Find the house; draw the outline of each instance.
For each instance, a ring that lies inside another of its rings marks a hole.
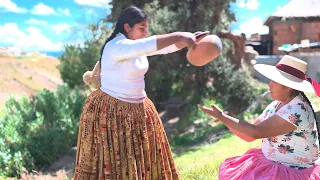
[[[268,34],[261,35],[257,33],[256,34],[252,34],[251,37],[247,38],[245,42],[246,44],[246,46],[251,46],[253,47],[255,51],[257,51],[259,55],[268,55],[272,54],[272,43],[271,36],[267,35]]]
[[[47,56],[46,53],[40,53],[36,51],[30,52],[22,51],[20,47],[0,47],[0,56],[9,56],[22,57],[20,56],[29,57],[45,57]]]
[[[7,50],[9,56],[21,56],[21,48],[19,47],[8,47]]]
[[[269,55],[283,55],[290,51],[309,52],[320,52],[320,0],[291,0],[285,5],[267,19],[264,24],[269,27],[269,35],[271,39],[272,43],[271,47],[272,51]]]
[[[285,5],[267,19],[263,24],[269,27],[269,34],[268,34],[270,42],[269,49],[268,55],[260,56],[256,56],[256,64],[263,64],[276,65],[282,57],[283,55],[288,54],[299,58],[308,63],[307,70],[307,77],[311,77],[320,83],[320,0],[291,0]],[[270,81],[256,71],[255,77],[264,82]],[[251,43],[262,42],[257,38],[252,37],[247,43]]]
[[[0,56],[3,55],[3,56],[7,56],[8,55],[7,50],[7,48],[1,47],[0,48]]]
[[[32,56],[32,52],[21,52],[21,56],[29,57]]]
[[[1,48],[0,46],[0,54],[10,56],[21,56],[21,48],[19,47],[13,47]]]

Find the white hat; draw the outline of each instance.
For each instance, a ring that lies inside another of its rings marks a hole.
[[[297,58],[287,55],[285,55],[279,62],[276,66],[274,66],[263,64],[258,64],[254,65],[254,68],[260,73],[270,79],[274,81],[283,85],[299,91],[306,92],[316,93],[319,97],[320,95],[320,86],[316,81],[311,78],[307,78],[305,74],[306,74],[307,68],[307,63]]]

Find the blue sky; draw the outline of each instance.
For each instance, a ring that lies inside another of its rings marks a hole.
[[[108,4],[109,0],[25,0],[0,0],[0,46],[19,46],[25,51],[60,51],[64,44],[69,44],[80,43],[85,35],[83,29],[88,24],[97,22],[99,18],[106,16],[110,11]],[[248,37],[253,33],[268,33],[268,28],[263,26],[263,22],[271,15],[288,2],[290,0],[239,0],[231,6],[231,10],[235,12],[237,21],[231,25],[233,33],[239,33],[244,32]]]
[[[237,34],[241,34],[241,32],[245,33],[248,38],[251,34],[256,33],[263,34],[267,34],[268,32],[268,27],[264,26],[263,25],[263,24],[267,18],[276,12],[281,9],[282,5],[283,6],[291,0],[237,0],[237,2],[231,5],[231,10],[235,13],[236,17],[236,23],[232,23],[231,26],[233,32]]]

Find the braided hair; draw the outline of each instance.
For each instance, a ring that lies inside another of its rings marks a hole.
[[[118,33],[121,33],[125,35],[127,34],[124,28],[124,24],[128,24],[131,28],[134,27],[135,24],[139,23],[148,18],[146,14],[140,9],[136,7],[132,6],[132,7],[127,8],[121,13],[120,17],[119,17],[114,30],[110,36],[105,42],[100,52],[100,67],[101,65],[101,60],[104,48],[105,48],[106,44],[114,38],[115,38]]]
[[[317,130],[318,134],[318,138],[319,144],[320,146],[320,135],[318,123],[317,119],[316,114],[309,99],[308,98],[305,94],[304,92],[298,91],[301,96],[307,101],[311,108],[313,112],[313,113],[316,123]]]

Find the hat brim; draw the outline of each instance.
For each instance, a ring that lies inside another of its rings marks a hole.
[[[263,64],[257,64],[253,66],[255,67],[254,68],[260,73],[271,80],[288,87],[299,91],[306,92],[315,93],[315,91],[311,83],[306,80],[301,80],[303,79],[298,78],[280,70],[279,70],[274,66]]]

